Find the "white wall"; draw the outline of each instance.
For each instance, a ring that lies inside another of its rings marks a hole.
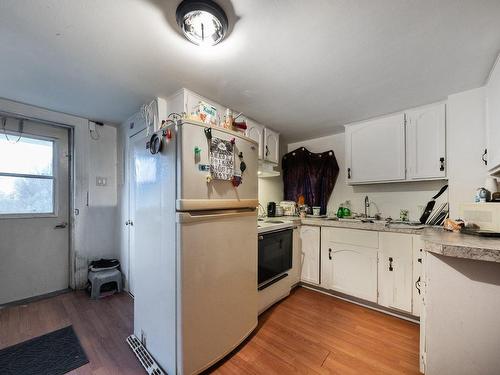
[[[485,120],[484,87],[449,96],[447,104],[447,143],[448,177],[449,191],[440,198],[438,202],[450,201],[450,216],[454,218],[458,217],[459,203],[473,201],[475,190],[479,187],[483,186],[486,175],[486,168],[480,159],[485,147]],[[288,144],[288,152],[303,146],[314,152],[322,152],[330,149],[334,150],[340,169],[340,174],[328,205],[328,214],[335,213],[340,203],[350,200],[354,211],[363,212],[364,208],[363,204],[364,198],[367,194],[373,203],[370,214],[380,211],[384,217],[390,216],[397,219],[402,208],[409,209],[410,220],[417,220],[425,204],[446,182],[442,181],[412,182],[350,186],[346,184],[345,168],[345,151],[344,132],[324,137]]]
[[[117,209],[116,198],[116,127],[110,126],[98,127],[101,134],[101,139],[97,141],[91,140],[89,133],[88,120],[78,117],[24,104],[0,98],[0,111],[15,115],[71,126],[74,130],[74,150],[73,161],[75,178],[73,208],[79,210],[79,215],[75,216],[74,212],[70,212],[72,231],[70,258],[70,287],[83,287],[86,282],[88,260],[103,257],[118,257],[118,240],[115,226]],[[108,188],[95,188],[95,176],[92,171],[98,165],[100,175],[108,177]],[[91,190],[94,203],[90,200],[87,206],[87,193]]]

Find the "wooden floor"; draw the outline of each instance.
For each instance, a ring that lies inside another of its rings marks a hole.
[[[348,374],[418,374],[418,355],[419,333],[418,325],[385,315],[335,298],[299,287],[286,299],[260,316],[258,329],[245,343],[223,362],[209,371],[216,374]],[[128,295],[123,294],[96,301],[90,300],[84,292],[73,292],[25,305],[0,310],[0,349],[72,324],[91,363],[70,374],[145,374],[126,344],[124,339],[132,332],[133,316],[133,301]]]

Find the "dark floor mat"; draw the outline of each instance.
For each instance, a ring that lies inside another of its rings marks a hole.
[[[72,327],[72,325],[64,328],[29,340],[4,349],[0,350],[0,375],[6,375],[22,374],[25,375],[55,375],[64,374],[89,362]]]

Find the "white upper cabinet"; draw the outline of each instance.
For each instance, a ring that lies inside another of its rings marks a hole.
[[[276,132],[268,128],[264,128],[264,150],[263,148],[264,155],[264,160],[273,163],[278,164],[279,160],[279,133]]]
[[[438,179],[446,177],[446,157],[445,136],[446,132],[445,113],[445,103],[426,107],[406,112],[406,144],[407,166],[407,179],[415,180]]]
[[[491,172],[498,172],[500,169],[500,61],[500,55],[496,64],[490,75],[488,83],[486,86],[486,108],[487,116],[486,120],[487,126],[487,150],[488,170]]]
[[[405,180],[405,138],[404,115],[403,113],[361,123],[346,126],[345,136],[346,142],[346,164],[347,182],[351,184],[362,183],[384,182]]]
[[[247,118],[246,121],[247,125],[246,136],[258,142],[258,157],[259,159],[263,159],[263,155],[264,143],[263,141],[264,137],[264,126],[261,125],[252,120]]]
[[[439,103],[380,118],[346,126],[345,130],[346,164],[346,179],[349,184],[359,184],[442,179],[446,179],[446,108],[445,103]]]

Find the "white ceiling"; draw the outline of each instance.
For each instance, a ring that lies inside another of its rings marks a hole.
[[[234,30],[224,42],[207,50],[191,44],[180,36],[173,20],[177,1],[145,0],[0,0],[0,96],[64,112],[112,122],[121,122],[135,112],[141,104],[156,96],[166,97],[184,86],[226,105],[242,111],[254,119],[279,131],[291,141],[340,131],[343,124],[443,99],[449,94],[483,85],[500,47],[500,1],[495,0],[232,0],[219,0],[227,11]]]

